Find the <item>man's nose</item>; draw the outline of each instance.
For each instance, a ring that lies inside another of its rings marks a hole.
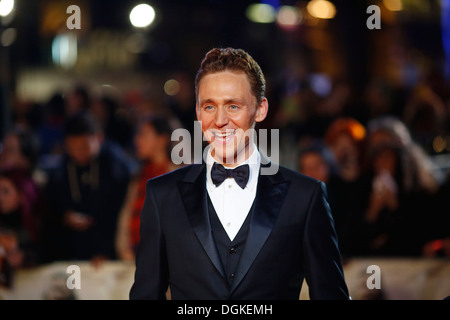
[[[218,111],[216,112],[215,119],[215,123],[217,127],[222,127],[228,124],[228,117],[226,112],[227,111],[222,108],[218,108]]]

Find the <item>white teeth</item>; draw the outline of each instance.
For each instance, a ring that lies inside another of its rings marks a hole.
[[[221,138],[225,138],[234,134],[234,132],[227,132],[225,133],[214,133],[215,136]]]
[[[226,132],[213,132],[214,138],[217,142],[224,143],[226,143],[234,137],[236,132],[234,131],[228,131]]]

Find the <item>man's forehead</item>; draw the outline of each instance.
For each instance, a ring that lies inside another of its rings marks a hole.
[[[240,70],[231,70],[227,69],[225,70],[214,72],[209,72],[204,75],[203,76],[200,81],[200,85],[201,84],[203,80],[207,79],[216,78],[241,78],[247,80],[248,83],[250,83],[249,79],[246,73]]]
[[[246,74],[242,72],[226,71],[221,72],[209,73],[203,77],[199,84],[197,99],[201,102],[211,102],[218,99],[230,101],[230,102],[238,100],[248,99],[249,96],[253,97],[250,83]]]

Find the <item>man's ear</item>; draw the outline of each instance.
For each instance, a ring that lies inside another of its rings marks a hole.
[[[261,101],[259,105],[257,107],[255,119],[255,122],[261,122],[266,118],[268,111],[269,106],[267,98],[264,97]]]

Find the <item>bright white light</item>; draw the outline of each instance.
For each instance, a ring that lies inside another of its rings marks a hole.
[[[135,27],[140,28],[144,28],[150,25],[153,21],[155,17],[155,12],[153,8],[153,7],[147,4],[139,4],[132,9],[129,16],[131,24]]]
[[[266,4],[252,4],[250,5],[249,5],[246,11],[246,15],[249,20],[256,23],[271,23],[275,21],[276,17],[276,12],[274,8],[270,5]]]
[[[11,13],[14,7],[14,0],[0,0],[0,16],[6,17],[7,16]]]
[[[65,34],[61,34],[55,37],[52,43],[52,59],[55,65],[61,66],[65,69],[69,69],[73,67],[76,63],[77,59],[77,36],[73,33],[69,33]]]

